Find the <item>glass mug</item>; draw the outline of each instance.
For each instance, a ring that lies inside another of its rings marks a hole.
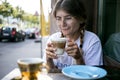
[[[62,37],[64,38],[55,38],[51,39],[52,44],[53,42],[53,47],[57,49],[55,53],[59,56],[63,54],[64,52],[65,47],[66,43],[66,38]]]
[[[39,58],[21,58],[23,59],[18,59],[18,61],[17,61],[21,74],[22,80],[38,80],[38,78],[41,72],[42,72],[42,66],[43,68],[42,64],[43,66],[43,60]]]

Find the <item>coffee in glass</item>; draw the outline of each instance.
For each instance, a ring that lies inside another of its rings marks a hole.
[[[58,55],[62,55],[64,52],[65,47],[66,43],[66,38],[55,38],[50,41],[53,43],[53,47],[57,49],[55,53]]]
[[[42,70],[42,65],[43,63],[42,59],[38,58],[21,58],[23,59],[19,59],[17,62],[21,73],[22,79],[23,80],[38,80],[38,77],[42,71],[41,68]]]

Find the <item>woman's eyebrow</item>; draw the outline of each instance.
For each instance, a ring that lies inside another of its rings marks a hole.
[[[70,15],[65,15],[67,16],[63,16],[66,17],[73,17]]]

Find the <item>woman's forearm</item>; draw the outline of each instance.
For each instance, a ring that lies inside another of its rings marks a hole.
[[[53,62],[53,59],[49,58],[47,60],[47,64],[49,68],[48,67],[48,72],[51,73],[60,73],[62,71],[56,67]]]
[[[83,59],[84,58],[78,58],[80,59],[76,59],[76,63],[79,65],[85,65],[85,63]]]
[[[50,69],[55,67],[53,61],[53,59],[49,58],[47,58],[47,64],[49,68]]]

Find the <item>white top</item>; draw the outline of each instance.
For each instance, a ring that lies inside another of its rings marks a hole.
[[[84,41],[83,46],[82,48],[84,53],[83,52],[83,57],[86,65],[102,65],[103,64],[103,60],[101,59],[103,59],[102,50],[101,43],[99,39],[96,35],[96,34],[93,33],[88,31],[85,31],[84,37]],[[62,69],[62,68],[67,66],[74,65],[76,63],[74,58],[70,56],[69,57],[65,51],[63,55],[64,56],[62,56],[57,59],[53,59],[55,65],[60,69]],[[57,32],[57,33],[52,34],[49,38],[47,42],[48,44],[50,42],[52,38],[62,37],[61,36],[61,32]],[[80,38],[79,38],[75,41],[78,45],[79,47],[80,45]],[[44,54],[44,60],[45,58],[46,54],[45,56]]]

